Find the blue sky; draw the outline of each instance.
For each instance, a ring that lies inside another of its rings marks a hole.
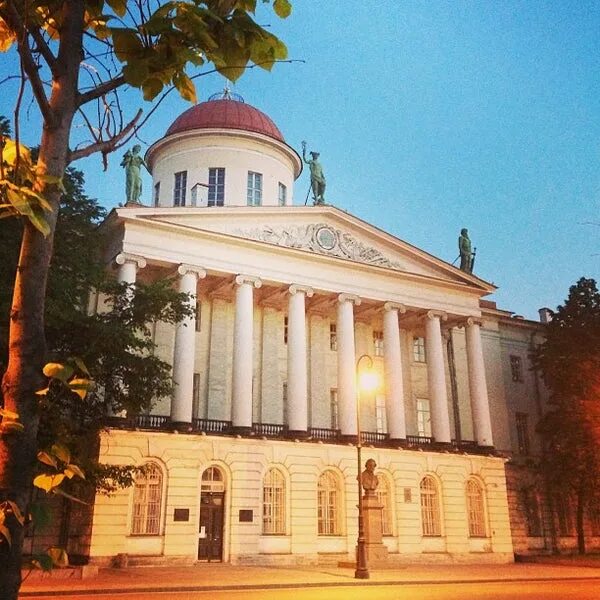
[[[248,72],[233,88],[248,102],[270,115],[296,150],[304,138],[311,149],[319,150],[328,181],[326,200],[451,263],[457,255],[457,239],[460,229],[467,226],[478,252],[475,273],[501,288],[492,298],[502,307],[535,319],[540,306],[554,307],[565,299],[569,286],[582,276],[598,278],[600,254],[600,2],[558,2],[495,2],[368,0],[293,0],[294,14],[284,22],[262,11],[259,22],[268,24],[288,44],[290,56],[305,63],[277,65],[270,75],[257,69]],[[86,173],[87,191],[109,208],[121,202],[124,177],[119,154],[111,157],[107,174],[97,156],[76,164]],[[159,109],[140,136],[148,145],[163,135],[169,123],[188,106],[173,94]],[[217,75],[198,79],[198,90],[201,101],[223,88],[224,79]],[[29,122],[23,124],[25,143],[37,143],[40,125],[32,111]],[[305,172],[295,186],[296,203],[303,203],[309,183]],[[131,110],[144,102],[135,94],[128,94]],[[150,176],[146,177],[144,197],[149,200]],[[14,68],[4,56],[1,71]],[[13,107],[4,105],[1,112],[9,115]]]

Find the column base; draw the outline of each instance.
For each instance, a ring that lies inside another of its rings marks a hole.
[[[191,422],[170,421],[169,426],[171,429],[177,431],[181,433],[188,433],[193,431],[193,427]]]
[[[251,435],[252,433],[252,427],[250,426],[235,426],[235,425],[231,427],[231,433],[235,435],[238,435],[246,437]]]
[[[285,433],[287,438],[296,439],[305,439],[309,437],[309,434],[307,430],[289,430]]]

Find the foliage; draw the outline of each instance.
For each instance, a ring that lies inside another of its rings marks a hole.
[[[582,515],[585,508],[600,495],[600,294],[593,279],[582,278],[571,287],[565,304],[558,307],[547,327],[545,342],[538,348],[533,357],[535,366],[540,369],[545,383],[550,392],[551,409],[537,426],[545,445],[542,468],[552,489],[557,493],[569,492],[577,499],[579,546],[581,552],[584,548]]]

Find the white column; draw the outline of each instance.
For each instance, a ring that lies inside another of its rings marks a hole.
[[[287,360],[288,373],[287,378],[287,398],[288,406],[287,415],[288,421],[287,425],[290,432],[307,432],[308,426],[307,364],[307,342],[306,329],[305,298],[314,295],[311,288],[292,284],[289,288],[288,315]]]
[[[384,316],[383,320],[384,330],[384,370],[385,380],[387,424],[389,437],[393,440],[406,439],[406,429],[403,376],[398,315],[407,311],[403,305],[390,302],[384,304]]]
[[[254,314],[253,289],[261,287],[262,283],[259,278],[243,275],[239,275],[234,279],[237,285],[236,294],[233,348],[232,412],[232,427],[237,428],[248,429],[252,427],[253,408],[252,404],[253,396],[253,324]]]
[[[170,415],[171,421],[175,423],[191,423],[192,419],[194,365],[195,359],[195,328],[196,318],[195,310],[193,314],[177,324],[175,333],[173,367],[173,376],[174,390]],[[206,270],[195,266],[183,264],[178,267],[179,281],[178,291],[192,296],[187,302],[194,310],[196,306],[197,280],[206,277]]]
[[[493,446],[492,432],[490,412],[481,339],[480,324],[472,318],[468,318],[466,326],[466,342],[469,382],[471,408],[474,426],[475,438],[479,446]]]
[[[433,311],[428,311],[426,321],[426,350],[428,383],[431,412],[432,435],[435,442],[451,443],[451,438],[444,361],[444,357],[440,319],[447,319],[446,314]]]
[[[356,435],[357,431],[356,424],[356,365],[353,305],[360,305],[360,298],[354,295],[346,294],[340,294],[338,298],[337,319],[337,344],[338,402],[339,424],[342,435]]]
[[[136,283],[137,270],[146,267],[146,259],[140,256],[127,253],[119,253],[115,258],[115,263],[119,266],[117,274],[117,279],[119,283],[125,283],[132,286]]]

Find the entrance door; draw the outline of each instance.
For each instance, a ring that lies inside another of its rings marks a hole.
[[[224,506],[225,488],[223,475],[218,467],[209,467],[202,473],[199,519],[198,542],[198,560],[209,561],[222,561],[223,557]]]
[[[223,507],[224,493],[212,492],[203,492],[201,496],[199,527],[198,560],[221,561],[223,553]]]

